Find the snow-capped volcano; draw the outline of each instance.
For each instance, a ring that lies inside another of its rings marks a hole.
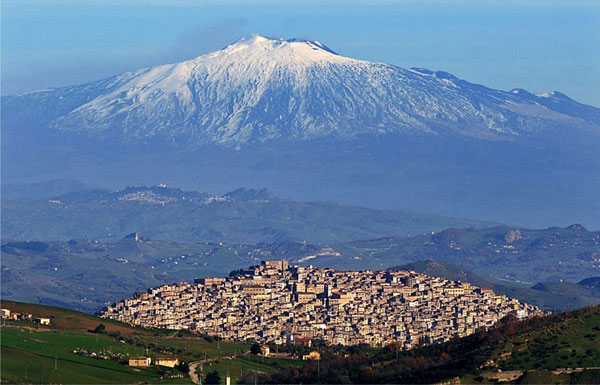
[[[272,39],[257,35],[238,41],[218,51],[206,54],[188,61],[138,70],[94,83],[6,98],[9,107],[29,105],[46,106],[41,117],[51,127],[63,132],[77,131],[95,138],[115,139],[123,143],[157,141],[178,145],[217,143],[234,145],[278,139],[308,139],[331,136],[349,138],[360,134],[409,133],[419,132],[435,135],[461,135],[485,139],[507,139],[557,126],[573,126],[597,129],[600,122],[600,110],[549,94],[537,96],[522,90],[500,91],[469,83],[446,73],[419,69],[403,69],[392,65],[352,59],[337,54],[318,41]],[[565,108],[566,103],[577,108]]]
[[[300,200],[321,200],[485,219],[534,227],[579,222],[598,227],[600,186],[600,109],[575,102],[557,91],[536,95],[520,88],[502,92],[465,81],[446,73],[417,68],[409,69],[345,57],[317,41],[273,39],[254,35],[219,50],[184,62],[142,69],[87,84],[2,97],[2,182],[45,181],[59,179],[81,180],[90,185],[152,185],[158,181],[200,189],[224,192],[241,185],[257,188],[270,187],[279,195]],[[127,199],[155,199],[151,193],[135,193]]]

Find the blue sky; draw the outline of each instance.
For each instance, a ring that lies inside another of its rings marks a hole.
[[[229,1],[212,2],[184,0],[91,0],[2,0],[2,94],[6,95],[37,89],[82,83],[138,68],[188,59],[222,47],[242,37],[254,33],[283,38],[301,37],[320,40],[338,53],[355,58],[391,63],[403,67],[421,67],[446,71],[470,81],[505,90],[519,87],[535,92],[559,90],[584,103],[600,106],[600,1],[436,1],[431,0],[318,2],[314,1]]]

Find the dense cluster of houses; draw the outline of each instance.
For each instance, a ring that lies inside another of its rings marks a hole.
[[[362,343],[379,346],[394,342],[400,343],[405,349],[424,343],[433,343],[446,341],[456,336],[466,336],[481,328],[488,328],[507,315],[513,314],[521,318],[542,313],[538,308],[495,293],[490,289],[476,287],[469,284],[427,276],[411,271],[339,271],[329,268],[318,268],[311,266],[289,266],[286,261],[264,261],[259,265],[237,271],[231,277],[200,278],[191,283],[165,285],[142,292],[109,306],[103,311],[102,316],[140,326],[176,329],[186,329],[234,340],[281,344],[302,340],[321,339],[333,344],[352,345]]]

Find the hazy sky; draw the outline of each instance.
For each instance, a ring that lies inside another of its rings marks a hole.
[[[307,1],[231,1],[209,2],[185,0],[76,1],[72,0],[2,0],[2,57],[2,95],[37,89],[82,83],[138,68],[188,59],[222,47],[244,36],[256,33],[274,37],[317,39],[342,55],[366,60],[387,62],[403,67],[421,67],[446,71],[470,81],[505,90],[519,87],[535,92],[559,90],[582,102],[600,107],[600,1],[481,1],[430,0],[325,2]]]

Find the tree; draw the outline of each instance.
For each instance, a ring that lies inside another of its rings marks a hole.
[[[105,325],[101,324],[100,324],[92,331],[95,333],[105,333]]]
[[[261,346],[258,344],[256,343],[252,345],[250,350],[252,354],[253,354],[257,355],[261,353]]]
[[[180,362],[179,364],[175,366],[175,368],[182,372],[187,373],[189,372],[189,366],[188,364],[184,362]]]
[[[206,378],[205,376],[204,383],[207,384],[220,384],[221,380],[221,378],[217,370],[214,370],[214,371],[207,373]]]

